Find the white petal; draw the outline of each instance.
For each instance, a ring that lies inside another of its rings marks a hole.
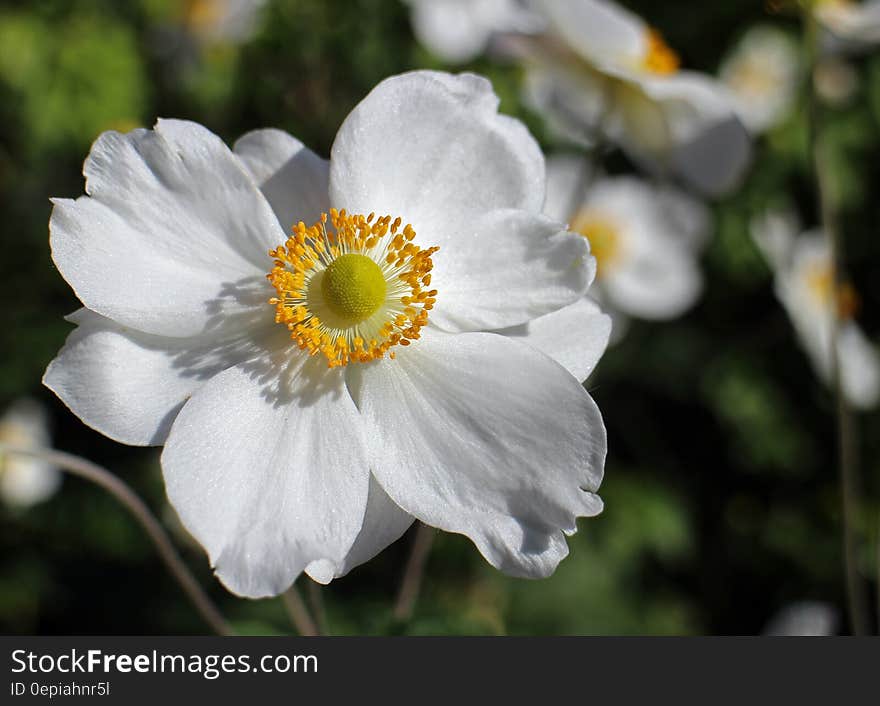
[[[588,61],[601,64],[610,63],[630,67],[640,61],[646,48],[647,27],[640,18],[615,3],[604,0],[536,0],[549,17],[554,29],[564,38],[570,47]]]
[[[568,370],[577,379],[582,382],[589,377],[607,347],[612,327],[612,320],[610,316],[603,314],[596,303],[586,297],[575,303],[522,325],[496,331],[500,334],[521,340],[548,355]]]
[[[617,267],[600,281],[610,303],[625,313],[639,318],[660,320],[673,318],[681,314],[694,304],[702,290],[702,276],[691,254],[682,248],[659,242],[653,247],[644,249],[624,266]]]
[[[850,322],[841,326],[838,343],[839,361],[841,368],[841,381],[845,396],[854,407],[865,410],[876,407],[880,398],[880,358],[877,351],[865,336],[859,327]]]
[[[708,209],[704,203],[694,198],[690,195],[670,185],[663,184],[656,187],[655,196],[658,208],[674,239],[678,240],[691,251],[698,251],[707,245],[710,232],[711,217]]]
[[[699,73],[683,71],[669,77],[642,79],[637,82],[647,97],[656,102],[663,112],[673,146],[671,154],[667,157],[669,168],[683,179],[691,187],[705,194],[715,196],[729,192],[739,185],[751,160],[751,140],[747,130],[736,115],[731,98],[717,82]]]
[[[201,126],[183,121],[161,120],[153,131],[138,129],[126,134],[106,132],[97,139],[84,166],[87,196],[75,200],[56,199],[50,223],[52,254],[56,265],[87,307],[126,326],[152,333],[177,336],[193,336],[218,323],[215,314],[221,303],[226,312],[243,312],[250,306],[222,293],[250,278],[262,276],[271,264],[267,251],[285,238],[270,207],[242,165],[220,139]]]
[[[412,0],[411,20],[414,33],[419,42],[444,60],[455,63],[464,63],[478,56],[486,48],[492,28],[484,22],[474,7],[479,3],[474,0]]]
[[[234,593],[251,598],[275,595],[285,590],[309,564],[341,566],[360,529],[367,501],[369,473],[360,417],[343,384],[342,371],[327,371],[326,361],[295,353],[286,367],[279,358],[260,365],[241,365],[222,373],[198,390],[183,408],[173,426],[161,458],[168,496],[187,529],[207,550],[218,577]]]
[[[542,61],[539,56],[538,61],[532,60],[526,67],[522,92],[523,102],[543,117],[550,131],[563,140],[585,148],[594,145],[600,125],[606,121],[608,103],[606,98],[607,82],[605,77],[587,67],[578,66],[576,71],[564,64]]]
[[[565,535],[576,531],[575,517],[598,514],[602,501],[594,494],[601,482],[606,446],[605,431],[599,411],[587,393],[567,371],[541,353],[509,338],[487,333],[449,335],[427,331],[421,340],[398,353],[397,359],[354,368],[349,373],[349,386],[367,425],[373,471],[389,496],[401,507],[429,525],[469,536],[492,565],[519,576],[547,576],[567,553]]]
[[[330,189],[332,205],[356,213],[392,214],[412,224],[418,235],[418,244],[451,247],[472,227],[472,220],[491,210],[514,207],[538,213],[544,200],[544,161],[538,145],[520,122],[496,113],[498,101],[487,80],[468,74],[456,76],[436,72],[416,71],[384,80],[353,110],[340,128],[331,152]]]
[[[482,53],[494,33],[505,31],[529,32],[536,31],[543,26],[543,19],[531,12],[518,0],[407,0],[411,6],[411,21],[416,38],[431,51],[447,61],[455,63],[467,62]]]
[[[605,308],[612,320],[611,333],[609,340],[609,346],[613,346],[622,341],[630,327],[631,321],[630,316],[617,309],[612,308],[609,306]],[[598,301],[602,302],[602,298],[597,296]],[[597,295],[601,292],[597,289]]]
[[[572,154],[562,154],[549,157],[546,164],[547,178],[546,196],[543,213],[550,218],[561,223],[569,223],[583,201],[585,192],[593,177],[590,163],[582,157]]]
[[[262,129],[247,133],[234,143],[234,152],[244,163],[274,211],[282,228],[286,232],[295,224],[302,221],[308,225],[315,223],[323,212],[329,212],[329,163],[304,146],[301,142],[283,131],[275,129]]]
[[[796,237],[800,229],[798,215],[789,207],[768,210],[753,218],[749,223],[750,234],[772,269],[777,270],[788,267],[791,261]]]
[[[587,240],[581,236],[565,232],[561,225],[542,216],[521,211],[494,211],[474,222],[468,231],[455,243],[435,254],[431,285],[438,290],[437,304],[431,314],[431,321],[442,328],[453,331],[494,329],[520,324],[574,302],[583,295],[595,276],[595,259],[590,255]]]
[[[78,327],[70,334],[64,346],[47,368],[43,381],[85,424],[121,443],[136,445],[162,445],[179,410],[192,393],[212,377],[239,362],[257,356],[271,340],[285,343],[287,331],[273,324],[271,308],[267,305],[266,325],[260,328],[244,328],[236,338],[218,338],[208,335],[192,338],[171,338],[140,332],[84,309],[73,315]]]
[[[860,3],[818,3],[814,10],[815,16],[831,36],[824,38],[828,50],[839,52],[864,50],[880,42],[880,0],[868,0]]]
[[[415,520],[412,516],[404,511],[391,500],[371,474],[368,500],[361,530],[342,565],[338,570],[327,562],[320,566],[311,566],[306,570],[314,580],[325,584],[334,578],[344,575],[357,566],[368,561],[402,536]]]

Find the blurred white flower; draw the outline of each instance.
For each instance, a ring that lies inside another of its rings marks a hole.
[[[576,517],[598,514],[606,444],[602,415],[580,383],[607,344],[606,318],[580,301],[596,272],[586,241],[540,213],[545,189],[544,157],[524,125],[497,112],[498,99],[482,77],[420,71],[386,79],[343,121],[327,162],[281,130],[259,130],[241,137],[232,151],[207,129],[190,122],[161,119],[153,130],[101,134],[85,163],[87,197],[55,200],[50,225],[53,260],[86,306],[71,317],[77,325],[43,380],[85,423],[126,444],[165,444],[162,463],[168,496],[189,532],[206,548],[220,580],[235,593],[256,597],[283,592],[303,570],[322,583],[342,575],[395,541],[414,520],[469,536],[492,565],[516,576],[547,576],[567,554],[566,536],[576,532]],[[571,339],[581,344],[572,362]]]
[[[757,26],[750,29],[742,38],[733,51],[723,62],[719,72],[720,81],[727,87],[734,99],[737,112],[750,131],[756,134],[761,133],[777,125],[787,117],[791,110],[795,99],[801,74],[800,57],[797,44],[788,34],[772,26]]]
[[[827,603],[816,601],[798,601],[783,607],[770,619],[765,627],[763,634],[770,636],[829,636],[835,634],[838,626],[839,618],[838,613],[834,607]]]
[[[204,44],[239,44],[248,40],[256,29],[262,9],[268,0],[185,0],[182,6],[182,21],[189,33]]]
[[[817,0],[814,6],[815,17],[826,32],[823,42],[823,50],[830,52],[855,52],[868,49],[880,42],[880,0],[869,0],[862,2],[855,0]]]
[[[22,455],[6,454],[0,448],[0,496],[7,505],[15,507],[28,507],[48,499],[55,493],[61,483],[61,475],[57,468],[44,461]],[[0,418],[0,444],[28,448],[46,448],[51,444],[46,411],[40,403],[28,398],[23,398],[14,402]]]
[[[548,159],[546,215],[569,224],[570,229],[586,237],[597,262],[597,279],[588,296],[596,298],[615,317],[614,336],[620,337],[627,316],[663,321],[678,316],[695,303],[702,289],[702,278],[697,259],[708,234],[709,218],[706,208],[697,200],[671,187],[655,185],[634,177],[602,177],[591,179],[583,160],[572,156],[556,156]]]
[[[821,232],[812,231],[797,235],[797,219],[789,213],[771,211],[754,221],[751,227],[752,235],[775,271],[775,293],[791,319],[798,336],[820,377],[827,383],[832,379],[832,341],[833,317],[840,316],[837,352],[840,367],[842,391],[852,406],[862,409],[874,408],[880,399],[880,356],[853,318],[859,303],[855,290],[849,285],[835,286],[827,240]]]
[[[553,30],[543,40],[520,43],[529,66],[526,81],[527,98],[533,107],[549,116],[552,125],[566,137],[588,145],[597,131],[621,145],[635,160],[655,171],[670,173],[682,178],[690,187],[714,196],[737,187],[751,158],[750,137],[736,114],[731,96],[719,82],[708,75],[679,69],[679,58],[658,33],[634,14],[607,0],[533,0],[546,15]]]
[[[435,54],[446,61],[454,63],[463,63],[471,60],[483,53],[494,35],[505,32],[536,32],[543,24],[541,17],[530,10],[522,0],[405,0],[411,7],[411,21],[414,33],[419,42]]]

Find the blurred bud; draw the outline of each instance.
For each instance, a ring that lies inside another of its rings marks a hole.
[[[58,489],[61,479],[58,469],[44,461],[23,456],[3,453],[0,449],[0,497],[8,506],[25,508],[48,499]],[[26,448],[42,448],[50,444],[47,415],[43,406],[34,400],[24,398],[14,402],[0,419],[0,444]]]
[[[836,633],[839,621],[838,611],[828,603],[816,601],[800,601],[786,605],[771,618],[765,627],[763,634],[773,636],[829,636]]]
[[[827,56],[819,61],[813,72],[813,83],[815,92],[823,101],[832,106],[840,106],[846,104],[852,99],[859,87],[859,76],[857,70],[846,60],[832,56]]]

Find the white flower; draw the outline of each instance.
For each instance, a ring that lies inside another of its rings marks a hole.
[[[705,74],[679,69],[679,59],[658,33],[634,15],[608,0],[535,0],[548,17],[557,41],[531,42],[527,56],[532,65],[527,75],[527,97],[535,108],[551,116],[553,125],[567,137],[587,144],[597,130],[623,146],[633,158],[656,171],[665,171],[681,177],[693,188],[715,196],[737,186],[750,159],[750,138],[734,111],[732,99],[718,82]]]
[[[862,2],[855,0],[816,0],[813,11],[818,22],[826,32],[822,47],[826,52],[837,53],[855,52],[866,49],[880,43],[880,0],[869,0]]]
[[[705,207],[694,199],[670,187],[654,185],[634,177],[590,178],[583,160],[568,155],[548,158],[546,215],[569,224],[570,229],[585,236],[597,261],[597,281],[589,292],[615,315],[615,337],[622,334],[626,316],[657,320],[674,318],[694,304],[702,289],[702,278],[697,262],[697,256],[706,239],[709,222]]]
[[[567,553],[565,536],[576,531],[575,517],[597,514],[605,451],[605,431],[598,409],[577,378],[549,356],[555,356],[582,380],[607,343],[607,318],[580,301],[596,270],[585,240],[540,214],[544,191],[544,163],[536,142],[519,122],[497,113],[498,100],[485,78],[416,71],[381,82],[349,115],[337,134],[328,163],[278,129],[247,133],[231,151],[214,135],[194,123],[161,119],[153,130],[99,136],[84,167],[87,197],[56,200],[50,224],[53,259],[86,307],[72,316],[77,327],[43,379],[87,424],[126,444],[165,444],[162,460],[167,492],[187,529],[204,545],[221,581],[238,595],[265,596],[283,591],[303,570],[324,583],[370,558],[401,535],[415,518],[435,527],[468,535],[491,564],[516,576],[547,576]],[[513,327],[510,337],[486,331]]]
[[[61,479],[58,469],[42,460],[14,454],[4,454],[0,448],[0,496],[7,505],[25,508],[44,501],[55,493],[60,485]],[[28,397],[14,402],[0,418],[0,443],[25,448],[44,448],[50,445],[47,414],[42,405]]]
[[[763,634],[773,636],[829,636],[835,634],[839,619],[838,613],[834,607],[826,602],[804,600],[788,604],[778,611],[770,620],[764,630]]]
[[[777,125],[787,117],[791,110],[796,97],[801,70],[798,47],[788,34],[772,26],[760,25],[750,29],[742,38],[733,51],[723,62],[719,74],[720,79],[734,98],[736,110],[744,123],[753,133],[761,133]]]
[[[837,350],[843,393],[853,406],[862,409],[874,408],[880,400],[880,360],[876,351],[853,318],[858,302],[858,296],[849,284],[836,288],[833,281],[831,262],[827,240],[821,232],[813,231],[797,236],[797,219],[789,213],[770,211],[752,224],[752,234],[775,272],[775,292],[791,319],[798,336],[820,377],[827,383],[832,379],[832,330],[834,316],[840,316]]]
[[[463,63],[471,60],[483,53],[494,35],[504,32],[535,32],[542,24],[541,18],[531,11],[519,0],[406,0],[411,6],[411,21],[414,33],[419,42],[435,54],[448,62]]]

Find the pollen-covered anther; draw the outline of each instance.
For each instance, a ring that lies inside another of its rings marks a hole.
[[[583,209],[572,220],[571,227],[573,231],[579,233],[589,241],[591,254],[595,257],[597,264],[597,277],[603,277],[612,269],[621,257],[622,245],[620,239],[619,227],[613,218],[591,209]]]
[[[816,264],[809,268],[806,274],[807,288],[820,304],[833,307],[838,318],[845,321],[854,318],[859,310],[861,303],[858,293],[852,285],[848,282],[835,283],[833,271],[829,263]]]
[[[675,73],[680,65],[680,60],[675,51],[668,46],[663,37],[657,30],[650,28],[645,33],[646,50],[642,60],[642,69],[647,72],[658,75],[669,75]]]
[[[311,355],[324,354],[330,368],[384,357],[396,345],[406,346],[418,339],[436,299],[437,289],[428,290],[436,247],[423,249],[414,244],[416,233],[410,224],[403,225],[400,217],[349,214],[344,210],[332,209],[311,226],[298,222],[286,242],[270,252],[275,267],[266,275],[278,294],[268,301],[275,309],[275,322],[286,326],[297,345]]]

